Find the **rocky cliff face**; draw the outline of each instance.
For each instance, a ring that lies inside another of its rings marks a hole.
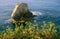
[[[31,20],[31,19],[33,16],[33,14],[29,11],[28,6],[26,3],[17,3],[11,15],[11,16],[15,21],[19,21],[23,20],[28,21],[26,20]]]

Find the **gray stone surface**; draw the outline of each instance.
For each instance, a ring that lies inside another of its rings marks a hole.
[[[26,3],[17,3],[11,15],[11,16],[15,21],[26,20],[31,20],[33,16],[33,14],[29,11],[28,6]]]

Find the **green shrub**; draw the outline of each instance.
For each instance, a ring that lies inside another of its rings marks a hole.
[[[60,39],[60,35],[58,35],[58,33],[56,32],[58,32],[56,28],[58,27],[56,26],[55,25],[55,24],[51,22],[47,22],[47,23],[44,21],[42,26],[40,27],[38,27],[39,25],[35,23],[34,24],[30,22],[25,22],[26,26],[24,27],[22,23],[19,27],[16,23],[15,27],[16,26],[14,30],[9,27],[7,27],[6,31],[4,31],[0,32],[0,39]]]

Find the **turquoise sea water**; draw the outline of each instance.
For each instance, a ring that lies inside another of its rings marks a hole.
[[[60,25],[60,0],[7,0],[3,1],[5,0],[0,0],[0,29],[2,25],[3,26],[8,26],[8,25],[12,26],[12,24],[8,22],[11,20],[11,14],[13,10],[16,3],[19,2],[23,2],[27,3],[31,12],[35,15],[37,15],[37,17],[35,17],[35,18],[40,25],[42,25],[42,22],[45,21],[49,22],[50,21],[54,22],[56,25]]]

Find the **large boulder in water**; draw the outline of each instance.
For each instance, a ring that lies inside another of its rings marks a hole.
[[[11,17],[16,21],[26,20],[24,21],[28,20],[31,20],[33,16],[33,14],[29,11],[28,6],[26,3],[17,3],[11,15]]]

